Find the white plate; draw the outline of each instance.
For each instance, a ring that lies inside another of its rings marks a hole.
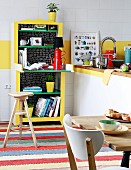
[[[120,119],[107,116],[105,117],[108,119],[115,120],[116,121],[124,123],[131,123],[131,121],[127,120]]]
[[[128,127],[123,125],[120,125],[116,130],[112,131],[103,130],[100,126],[101,125],[97,125],[96,128],[97,130],[101,130],[106,134],[114,135],[121,134],[122,134],[128,131]]]

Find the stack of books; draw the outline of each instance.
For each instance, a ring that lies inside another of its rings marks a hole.
[[[42,88],[38,86],[32,86],[30,87],[24,87],[23,90],[25,92],[42,92]]]
[[[35,111],[35,115],[39,117],[57,117],[59,113],[59,110],[61,97],[57,96],[56,97],[44,98],[39,98],[36,105]]]

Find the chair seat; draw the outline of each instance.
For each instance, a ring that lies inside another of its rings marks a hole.
[[[131,168],[120,167],[116,167],[112,166],[114,167],[110,167],[99,169],[102,170],[131,170]]]
[[[33,96],[34,95],[33,92],[15,92],[13,93],[9,93],[9,95],[14,97],[17,98],[29,96]]]

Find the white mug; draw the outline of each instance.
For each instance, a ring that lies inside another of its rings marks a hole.
[[[23,46],[28,44],[29,43],[29,39],[28,41],[21,39],[20,41],[20,45]]]
[[[112,120],[100,120],[99,123],[100,127],[104,130],[112,131],[117,129],[120,125],[120,123]]]

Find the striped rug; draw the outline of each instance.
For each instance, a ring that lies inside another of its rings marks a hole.
[[[6,130],[6,126],[4,126],[0,124],[0,170],[70,170],[70,169],[67,152],[64,135],[62,126],[60,125],[52,125],[34,126],[34,128],[39,148],[35,148],[32,140],[31,133],[30,131],[24,131],[22,140],[19,140],[19,133],[14,131],[10,133],[9,139],[7,143],[7,147],[3,149],[3,141],[5,136]],[[101,167],[112,166],[119,166],[121,161],[122,156],[122,152],[116,152],[112,150],[105,146],[103,146],[100,151],[96,156],[96,163],[99,170]],[[84,161],[77,160],[77,166],[78,164],[80,170],[88,169],[88,163]]]

